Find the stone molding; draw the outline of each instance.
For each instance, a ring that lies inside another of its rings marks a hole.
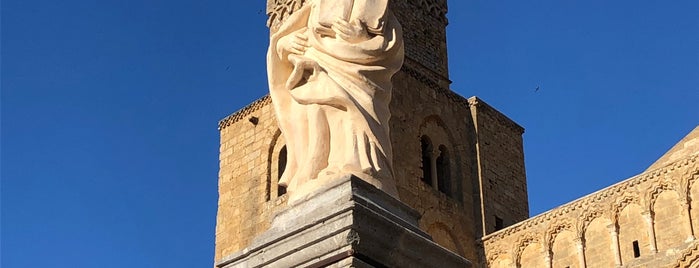
[[[447,4],[447,0],[412,0],[409,2],[417,2],[418,6],[419,6],[429,14],[440,19],[440,21],[446,24],[448,23],[448,19],[447,19],[446,15],[448,11]]]
[[[429,88],[458,105],[465,108],[474,107],[483,107],[489,110],[496,111],[492,114],[499,123],[521,134],[524,134],[524,128],[479,98],[474,96],[467,99],[439,83],[439,82],[449,84],[452,82],[447,78],[442,76],[408,57],[407,56],[401,71],[428,86]],[[425,73],[432,73],[441,79],[441,81],[437,81],[428,77]]]
[[[467,102],[470,107],[482,108],[486,108],[488,110],[495,111],[490,115],[494,116],[496,121],[502,125],[506,126],[506,127],[519,133],[520,135],[524,133],[524,128],[491,106],[481,99],[474,96],[467,99]]]
[[[494,112],[492,114],[499,123],[520,133],[524,133],[524,128],[513,121],[479,98],[474,96],[467,99],[456,93],[451,90],[442,87],[430,80],[413,69],[405,66],[400,70],[424,83],[441,95],[458,105],[465,107],[483,107]],[[267,93],[266,95],[256,100],[244,107],[219,121],[218,126],[219,132],[234,123],[237,122],[265,106],[271,104],[271,99]]]
[[[637,204],[644,211],[653,217],[654,211],[653,206],[659,194],[665,191],[674,191],[678,193],[680,202],[689,202],[689,189],[699,177],[699,165],[697,164],[699,156],[695,155],[675,162],[660,168],[643,173],[611,186],[514,225],[484,237],[480,240],[486,252],[485,261],[490,264],[504,254],[508,254],[515,263],[519,261],[523,250],[531,243],[536,242],[544,246],[546,251],[550,251],[555,236],[564,229],[572,231],[578,239],[583,239],[586,229],[593,220],[599,217],[607,218],[613,223],[611,227],[618,228],[618,215],[628,204]]]
[[[271,99],[268,94],[267,94],[262,97],[254,101],[248,105],[235,112],[230,115],[219,121],[218,126],[218,131],[222,130],[234,123],[244,118],[254,112],[267,105],[271,104]]]
[[[373,186],[354,176],[345,176],[330,184],[301,202],[277,212],[270,229],[258,236],[247,248],[223,258],[214,265],[220,268],[249,267],[471,267],[471,263],[462,257],[432,242],[429,235],[418,228],[419,213],[411,208]]]
[[[428,71],[433,72],[425,67],[413,67],[420,64],[415,61],[407,58],[406,59],[405,63],[401,69],[401,71],[423,83],[429,87],[452,101],[465,107],[469,107],[469,101],[463,97],[446,88],[440,86],[437,82],[423,74],[422,72]],[[219,121],[218,126],[219,131],[244,118],[254,112],[267,105],[271,104],[271,97],[267,94],[249,104]],[[451,81],[445,80],[449,83]],[[447,78],[441,77],[443,79]]]
[[[682,268],[691,267],[692,264],[695,264],[699,262],[699,242],[692,243],[694,244],[679,254],[679,258],[673,267],[678,268]]]
[[[406,55],[405,58],[404,63],[401,69],[403,71],[410,76],[425,84],[431,89],[450,92],[449,87],[452,81],[442,74],[432,69],[425,66],[418,61],[410,57],[410,55]],[[435,78],[428,77],[428,73]]]

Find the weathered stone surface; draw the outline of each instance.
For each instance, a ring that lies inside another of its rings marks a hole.
[[[486,256],[484,266],[489,267],[693,267],[699,266],[699,253],[696,249],[699,242],[696,238],[699,222],[699,187],[696,182],[699,177],[698,153],[690,152],[681,158],[655,169],[648,170],[643,173],[500,231],[486,236],[482,239]],[[685,148],[684,144],[693,139],[694,132],[680,142],[676,148]]]
[[[476,243],[482,233],[495,231],[495,216],[500,217],[506,226],[527,218],[526,187],[521,139],[522,129],[483,101],[476,98],[466,99],[446,90],[439,91],[421,86],[421,82],[401,71],[396,78],[396,90],[391,108],[395,113],[391,121],[397,189],[401,200],[422,215],[417,226],[430,234],[437,243],[471,260],[478,260],[480,253]],[[223,121],[221,127],[221,148],[219,190],[219,204],[216,241],[216,260],[242,249],[256,236],[269,228],[275,210],[287,206],[286,197],[278,186],[280,154],[285,143],[284,137],[277,128],[268,97],[264,97]],[[433,141],[432,159],[436,160],[441,146],[445,147],[451,156],[449,160],[449,175],[442,179],[449,180],[451,188],[445,192],[420,180],[423,175],[420,139],[424,135]],[[251,123],[248,118],[258,118],[257,124]],[[253,139],[246,138],[249,132]]]
[[[478,261],[482,253],[476,241],[483,235],[496,230],[496,217],[502,219],[504,227],[528,218],[528,209],[524,166],[522,140],[523,129],[485,102],[474,97],[467,99],[449,90],[446,47],[446,0],[395,0],[388,3],[404,29],[405,64],[393,78],[394,89],[390,105],[392,116],[389,122],[396,184],[399,199],[422,215],[418,223],[420,229],[430,234],[437,243],[470,260]],[[254,237],[269,229],[274,211],[286,206],[288,196],[278,184],[283,163],[286,141],[278,128],[269,97],[263,97],[221,121],[219,127],[221,135],[218,212],[217,217],[215,261],[246,247]],[[421,149],[421,137],[428,137],[433,145],[430,151]],[[424,152],[434,164],[431,168],[423,165],[422,156]],[[288,7],[294,9],[294,3],[287,1],[270,1],[275,8],[274,3],[290,3],[278,11]],[[423,178],[425,173],[435,174],[429,184]]]
[[[694,129],[668,151],[660,158],[649,167],[646,171],[654,169],[659,168],[668,164],[695,154],[699,154],[699,126],[696,126]]]
[[[272,222],[271,228],[256,238],[247,248],[224,258],[215,265],[218,267],[349,267],[471,267],[470,262],[463,258],[431,241],[429,235],[420,230],[417,226],[418,213],[380,190],[358,178],[347,176],[337,184],[331,185],[306,200],[279,212]]]
[[[347,174],[352,174],[383,190],[394,197],[398,195],[393,175],[392,152],[389,131],[389,105],[393,86],[390,78],[402,67],[404,56],[402,29],[386,0],[351,0],[347,1],[327,0],[307,0],[275,28],[270,28],[270,44],[267,57],[267,70],[270,95],[279,127],[286,139],[286,167],[278,183],[287,188],[288,202],[295,203],[297,199],[313,191],[323,184]]]
[[[699,267],[699,241],[692,238],[699,234],[699,173],[696,163],[699,153],[696,129],[644,173],[527,220],[528,210],[521,127],[478,98],[466,99],[449,90],[450,83],[447,69],[445,0],[393,0],[390,5],[404,29],[406,59],[402,68],[393,78],[394,90],[390,106],[392,116],[390,123],[396,182],[399,199],[421,215],[417,225],[420,230],[406,229],[415,234],[425,231],[440,245],[473,261],[475,266],[496,267]],[[288,208],[287,196],[278,184],[286,141],[277,127],[269,97],[263,97],[221,121],[219,127],[221,134],[218,213],[217,217],[215,259],[218,263],[245,255],[262,254],[266,260],[274,259],[269,252],[255,251],[251,245],[262,245],[264,239],[280,253],[285,248],[297,248],[290,234],[275,240],[268,233],[273,231],[292,233],[298,225],[272,223],[275,214]],[[303,263],[288,262],[283,265],[343,267],[373,267],[365,258],[351,255],[352,243],[345,242],[356,219],[347,210],[320,224],[303,227],[326,237],[294,255],[312,257]],[[270,0],[268,7],[279,19],[295,10],[303,0]],[[422,137],[427,137],[432,145],[422,149]],[[436,167],[438,162],[449,167],[446,173]],[[350,228],[336,233],[324,233],[334,228]],[[639,257],[634,257],[634,242],[638,243]],[[304,224],[303,219],[294,219],[296,224]]]

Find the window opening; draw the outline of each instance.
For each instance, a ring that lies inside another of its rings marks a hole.
[[[640,249],[639,244],[637,240],[633,241],[633,248],[634,254],[634,258],[636,258],[640,257]]]
[[[286,193],[286,187],[282,186],[278,184],[285,170],[287,162],[287,150],[286,146],[283,146],[279,153],[278,159],[278,163],[277,186],[277,196],[280,196]]]
[[[495,216],[495,231],[496,231],[500,230],[504,228],[504,223],[503,219],[502,219],[497,216]]]

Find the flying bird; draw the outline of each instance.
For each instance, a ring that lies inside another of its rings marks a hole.
[[[538,86],[535,88],[535,92],[538,92],[540,90],[540,86]]]

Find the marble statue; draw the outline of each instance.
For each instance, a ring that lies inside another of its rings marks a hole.
[[[287,166],[278,184],[286,186],[290,201],[300,199],[336,178],[352,174],[397,198],[397,191],[393,177],[391,143],[389,137],[389,105],[392,87],[391,78],[402,66],[404,54],[401,26],[388,7],[388,0],[307,0],[272,29],[267,60],[270,94],[279,126],[285,138],[287,149]]]

